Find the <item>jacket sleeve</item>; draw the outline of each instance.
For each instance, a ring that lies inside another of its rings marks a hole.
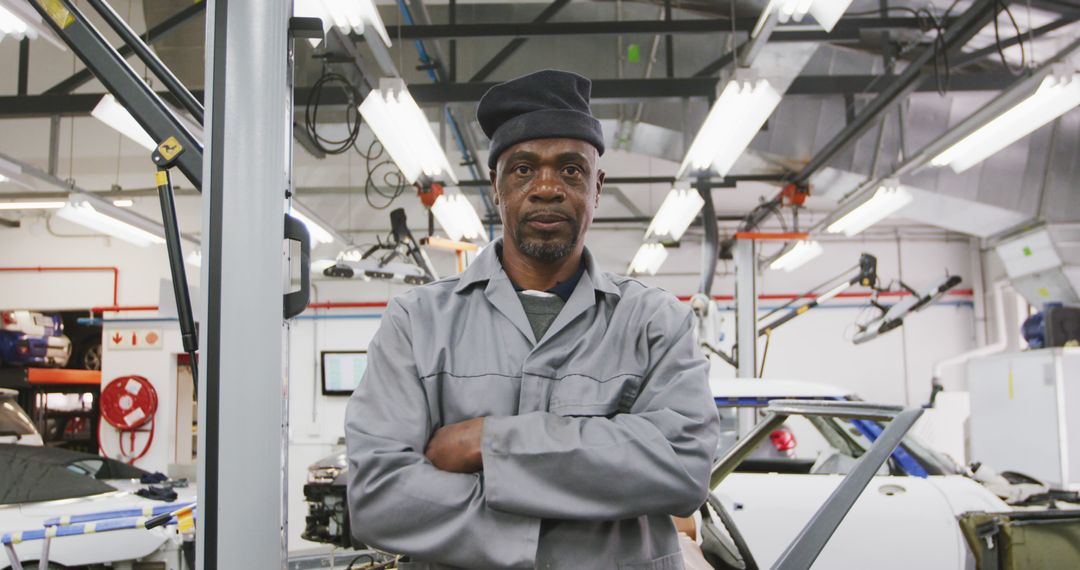
[[[423,455],[432,430],[426,397],[416,370],[407,312],[397,301],[389,303],[379,330],[370,345],[367,370],[347,406],[345,429],[349,470],[347,496],[354,538],[368,545],[423,560],[470,568],[532,568],[535,559],[540,523],[536,518],[491,509],[486,500],[483,478],[477,474],[458,474],[438,470]]]
[[[648,372],[631,411],[608,417],[567,417],[548,412],[534,412],[517,416],[485,418],[482,453],[488,505],[497,510],[532,517],[585,520],[613,520],[649,515],[689,515],[704,503],[708,493],[708,481],[719,436],[719,420],[708,383],[708,363],[693,340],[691,312],[686,307],[672,299],[651,316],[635,349],[649,352]]]

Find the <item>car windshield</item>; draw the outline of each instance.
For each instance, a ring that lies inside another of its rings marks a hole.
[[[0,437],[5,436],[19,436],[32,435],[36,433],[33,423],[21,408],[12,399],[0,399]]]
[[[882,425],[874,421],[819,417],[789,416],[781,427],[775,430],[736,468],[737,472],[824,474],[845,474],[852,468],[857,460],[873,443],[883,429]],[[959,467],[947,457],[926,447],[911,436],[907,436],[882,468],[880,474],[920,476],[954,474],[961,472]],[[717,457],[721,457],[734,446],[737,440],[738,416],[740,412],[752,414],[754,424],[764,418],[766,400],[759,404],[749,405],[718,404],[717,408],[721,421],[722,435]]]

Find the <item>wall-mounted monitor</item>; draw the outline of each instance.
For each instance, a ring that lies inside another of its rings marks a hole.
[[[359,385],[367,366],[367,351],[321,351],[322,394],[329,396],[350,396]]]

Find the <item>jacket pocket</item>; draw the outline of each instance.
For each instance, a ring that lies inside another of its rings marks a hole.
[[[682,552],[677,552],[650,561],[637,563],[619,564],[619,570],[684,570]]]
[[[549,403],[549,410],[556,414],[566,416],[609,416],[630,411],[636,399],[643,378],[636,374],[619,374],[603,380],[582,374],[570,374],[559,379],[555,385]]]

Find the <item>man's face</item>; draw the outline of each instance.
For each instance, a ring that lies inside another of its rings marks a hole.
[[[598,150],[589,143],[576,139],[553,138],[526,141],[513,146],[503,152],[498,161],[496,170],[490,173],[496,203],[504,224],[504,233],[520,253],[541,262],[550,263],[563,258],[580,248],[598,202],[605,173],[597,167]]]

